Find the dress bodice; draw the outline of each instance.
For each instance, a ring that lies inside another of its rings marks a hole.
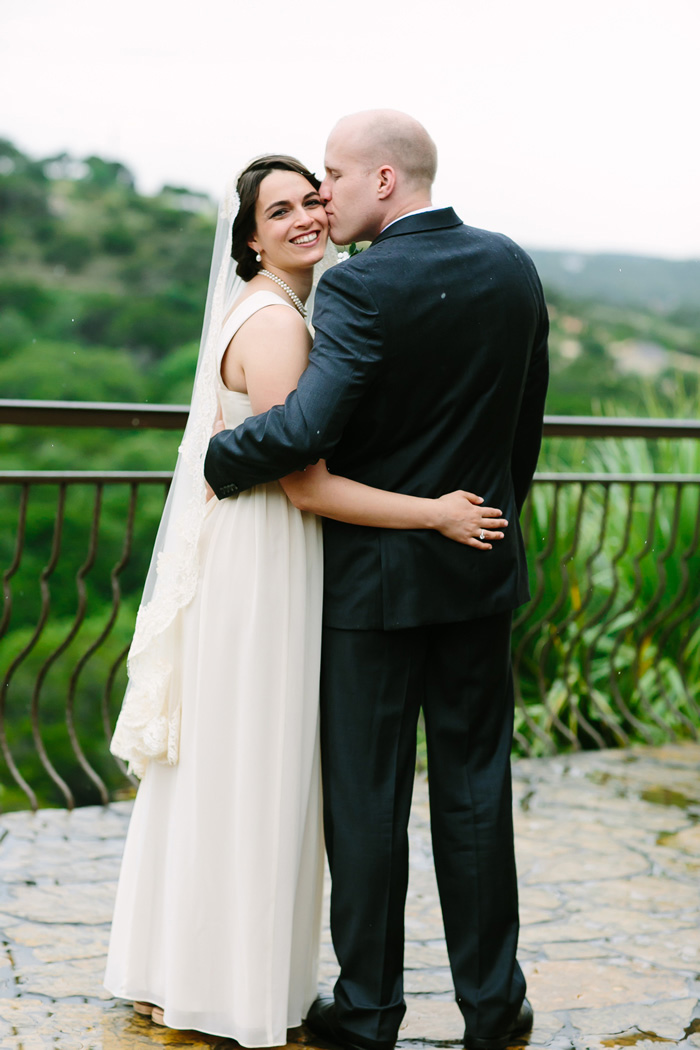
[[[221,365],[224,353],[233,337],[246,320],[259,310],[270,305],[282,305],[294,310],[293,305],[274,292],[258,291],[245,299],[235,307],[223,324],[217,350],[217,390],[226,429],[233,429],[253,414],[248,394],[227,388],[221,377]]]

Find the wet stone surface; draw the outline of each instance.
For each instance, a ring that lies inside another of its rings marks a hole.
[[[700,1047],[700,746],[689,745],[584,754],[518,762],[514,768],[515,817],[522,920],[520,955],[537,1021],[528,1045],[553,1050],[602,1050],[608,1048]],[[4,1050],[129,1050],[151,1047],[230,1047],[236,1044],[218,1037],[162,1029],[135,1015],[127,1003],[113,1000],[101,985],[114,890],[131,803],[119,803],[107,808],[0,815],[0,989],[0,1047]],[[463,1026],[454,1001],[430,851],[427,782],[417,779],[411,821],[411,878],[407,905],[406,986],[408,1009],[398,1045],[405,1050],[461,1045]],[[322,990],[330,991],[337,970],[326,922],[321,957]],[[290,1042],[313,1045],[311,1034],[300,1028],[289,1033]]]

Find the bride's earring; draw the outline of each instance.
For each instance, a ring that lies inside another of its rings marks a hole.
[[[258,252],[255,257],[256,261],[257,262],[261,262],[262,260],[261,254]]]

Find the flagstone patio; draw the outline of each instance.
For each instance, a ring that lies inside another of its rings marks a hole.
[[[537,1020],[529,1044],[535,1050],[596,1050],[619,1047],[700,1047],[700,745],[594,752],[514,763],[515,816],[522,922],[520,954]],[[0,965],[0,1047],[4,1050],[132,1050],[149,1047],[231,1047],[229,1040],[161,1029],[109,996],[101,984],[113,896],[131,803],[118,803],[106,808],[0,815],[0,929],[4,935]],[[411,821],[411,877],[407,907],[406,992],[408,1011],[400,1035],[399,1049],[461,1046],[462,1024],[453,996],[430,850],[427,781],[417,778]],[[323,989],[332,988],[336,965],[325,923],[321,973]],[[289,1034],[294,1041],[314,1045],[310,1034],[301,1028]]]

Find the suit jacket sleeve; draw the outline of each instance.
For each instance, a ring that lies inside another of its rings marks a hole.
[[[537,303],[537,322],[530,360],[526,375],[511,457],[511,471],[517,508],[520,513],[532,481],[541,447],[545,401],[549,375],[548,344],[549,323],[546,305],[540,282],[532,262],[527,257],[527,268]]]
[[[278,479],[329,456],[340,438],[347,420],[380,366],[382,342],[377,308],[363,281],[353,270],[351,263],[343,263],[326,272],[319,283],[314,314],[315,339],[308,366],[299,381],[298,388],[288,396],[284,404],[250,418],[233,430],[223,431],[211,440],[205,462],[205,477],[219,498],[234,495],[255,485]]]

